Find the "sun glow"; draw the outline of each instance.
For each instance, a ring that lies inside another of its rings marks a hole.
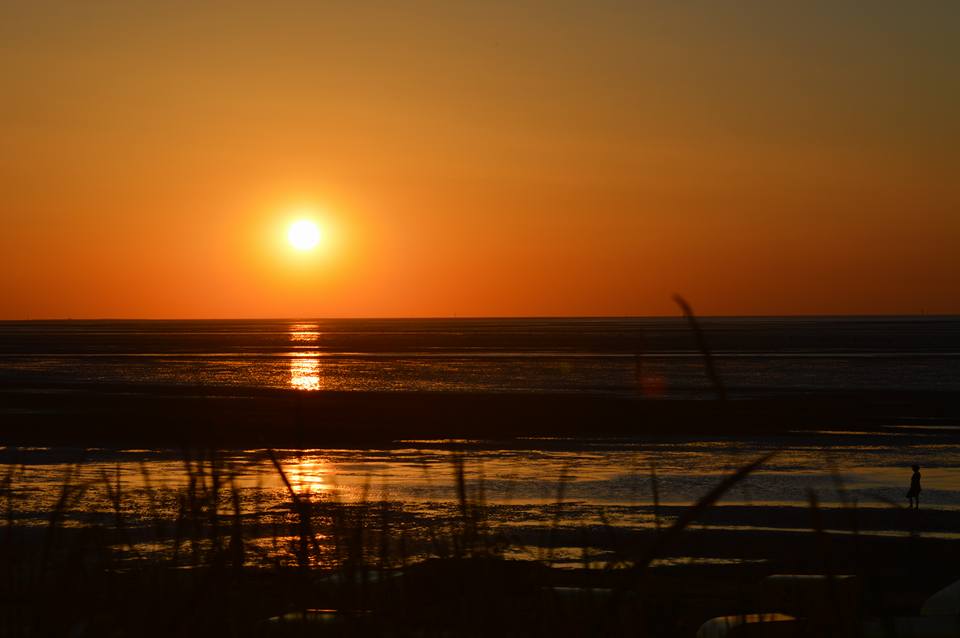
[[[320,242],[321,236],[320,230],[316,223],[310,220],[302,219],[291,224],[287,235],[289,243],[296,249],[302,251],[312,250]]]

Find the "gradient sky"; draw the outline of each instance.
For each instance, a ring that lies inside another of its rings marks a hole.
[[[676,314],[670,295],[682,292],[700,314],[960,313],[960,2],[690,2],[551,1],[405,2],[183,2],[6,0],[0,6],[0,318],[589,315]],[[316,208],[327,237],[315,253],[295,254],[284,244],[283,231],[300,205]]]

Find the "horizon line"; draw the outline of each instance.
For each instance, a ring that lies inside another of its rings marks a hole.
[[[455,315],[412,315],[334,316],[321,317],[317,316],[295,316],[181,317],[141,317],[119,316],[85,317],[48,317],[0,318],[0,323],[35,322],[100,322],[113,321],[122,322],[145,321],[279,321],[362,321],[381,320],[385,321],[478,320],[594,319],[685,319],[682,313],[669,314],[627,315],[602,314],[592,315]],[[788,314],[695,314],[699,319],[769,319],[814,318],[960,318],[960,313],[792,313]]]

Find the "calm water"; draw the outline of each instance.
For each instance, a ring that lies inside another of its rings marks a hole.
[[[40,322],[0,323],[0,386],[48,388],[61,384],[196,385],[290,388],[305,392],[337,390],[626,393],[669,398],[709,397],[709,386],[687,325],[679,319],[513,319],[509,320]],[[650,470],[656,468],[662,502],[675,506],[689,504],[738,467],[772,449],[783,449],[766,467],[725,498],[724,504],[744,506],[729,526],[789,526],[791,522],[762,514],[779,506],[805,505],[813,489],[828,507],[850,498],[867,507],[882,508],[902,502],[913,461],[923,465],[925,506],[960,510],[960,424],[945,420],[889,422],[868,433],[829,431],[761,438],[643,440],[537,439],[506,447],[495,442],[471,442],[468,468],[476,490],[482,479],[484,495],[500,523],[519,527],[548,523],[562,477],[566,477],[564,523],[572,525],[611,520],[616,527],[652,526]],[[960,318],[880,318],[704,319],[703,323],[719,369],[734,396],[854,389],[960,390]],[[0,453],[0,471],[12,472],[18,487],[17,510],[21,521],[42,525],[66,478],[86,488],[67,518],[78,524],[112,516],[105,481],[120,478],[134,520],[157,508],[160,516],[173,516],[177,493],[187,481],[182,458],[166,450],[3,449]],[[457,442],[398,441],[392,450],[316,450],[282,453],[282,463],[297,491],[315,498],[348,502],[382,498],[425,519],[448,516],[454,507],[451,455]],[[231,452],[227,460],[248,509],[281,508],[288,498],[276,473],[261,450]],[[896,531],[895,520],[877,519],[874,531]]]
[[[701,396],[708,387],[699,355],[686,323],[680,319],[493,319],[433,320],[54,322],[0,323],[0,381],[44,385],[62,383],[203,384],[320,390],[535,392],[540,391],[626,393],[670,397]],[[960,318],[787,318],[704,319],[702,323],[726,384],[741,394],[874,388],[960,390]]]

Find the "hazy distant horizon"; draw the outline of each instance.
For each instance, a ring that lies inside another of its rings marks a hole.
[[[381,321],[481,320],[527,320],[548,319],[552,320],[633,319],[684,319],[680,313],[671,314],[579,315],[568,314],[545,315],[487,315],[381,316],[352,316],[348,315],[310,316],[224,316],[220,317],[206,316],[189,317],[181,316],[159,316],[47,317],[1,317],[0,322],[6,323],[29,322],[59,322],[78,321],[99,322],[172,321],[221,322],[274,321],[278,322],[323,321]],[[891,318],[918,319],[922,318],[937,319],[960,319],[959,313],[851,313],[843,314],[821,313],[767,314],[696,314],[697,319],[789,319],[793,318],[854,319],[876,319]]]

